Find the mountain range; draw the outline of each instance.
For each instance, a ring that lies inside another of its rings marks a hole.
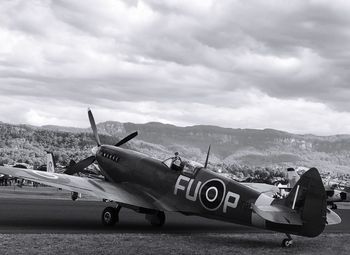
[[[350,173],[350,135],[319,136],[294,134],[271,129],[260,130],[256,129],[236,129],[202,125],[182,127],[154,122],[144,124],[126,123],[107,121],[97,125],[100,134],[110,137],[120,138],[134,131],[139,131],[139,136],[130,142],[130,147],[160,159],[170,157],[176,150],[184,157],[200,162],[204,162],[208,147],[211,143],[211,148],[210,162],[217,163],[234,164],[247,166],[280,167],[294,167],[301,166],[310,167],[314,166],[325,172],[333,172]],[[77,128],[54,126],[42,126],[41,129],[57,132],[81,133],[90,132],[90,128]]]

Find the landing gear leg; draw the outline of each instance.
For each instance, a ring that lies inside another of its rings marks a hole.
[[[107,207],[103,210],[101,220],[102,220],[102,224],[106,226],[114,226],[119,220],[119,212],[121,208],[121,206],[119,205],[116,207]]]
[[[152,226],[156,227],[160,227],[164,225],[165,221],[165,215],[163,211],[157,211],[156,213],[152,214],[146,214],[145,217],[147,221],[149,221]]]
[[[281,246],[283,247],[287,247],[285,248],[291,247],[291,246],[293,243],[293,239],[292,239],[290,234],[286,234],[287,236],[287,238],[285,239],[283,239]]]

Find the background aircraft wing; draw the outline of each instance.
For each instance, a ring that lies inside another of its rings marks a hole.
[[[143,192],[134,188],[131,190],[126,183],[112,183],[99,179],[93,179],[63,174],[54,173],[18,168],[0,166],[0,173],[10,175],[15,177],[32,181],[74,192],[91,195],[97,198],[111,200],[123,204],[146,208],[159,210],[162,209],[155,199]]]

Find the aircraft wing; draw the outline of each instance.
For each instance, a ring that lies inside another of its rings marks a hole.
[[[25,169],[0,166],[0,173],[10,175],[15,177],[32,181],[74,192],[86,194],[102,199],[107,199],[123,204],[146,208],[159,210],[159,204],[156,205],[157,201],[142,191],[134,189],[130,189],[126,183],[112,183],[99,179],[93,179],[63,174],[54,173]]]

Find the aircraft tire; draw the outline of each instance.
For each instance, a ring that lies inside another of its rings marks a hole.
[[[293,240],[286,238],[287,239],[283,239],[281,246],[285,248],[288,248],[292,246],[293,242]]]
[[[152,226],[156,227],[160,227],[164,225],[165,221],[165,213],[162,211],[158,211],[157,213],[153,214],[146,214],[145,218],[146,218],[147,222],[148,220]]]
[[[71,192],[71,199],[74,201],[76,201],[79,196],[80,195],[76,192]]]
[[[104,226],[108,226],[110,227],[115,225],[118,220],[118,212],[117,208],[113,207],[107,207],[103,210],[101,219]]]

